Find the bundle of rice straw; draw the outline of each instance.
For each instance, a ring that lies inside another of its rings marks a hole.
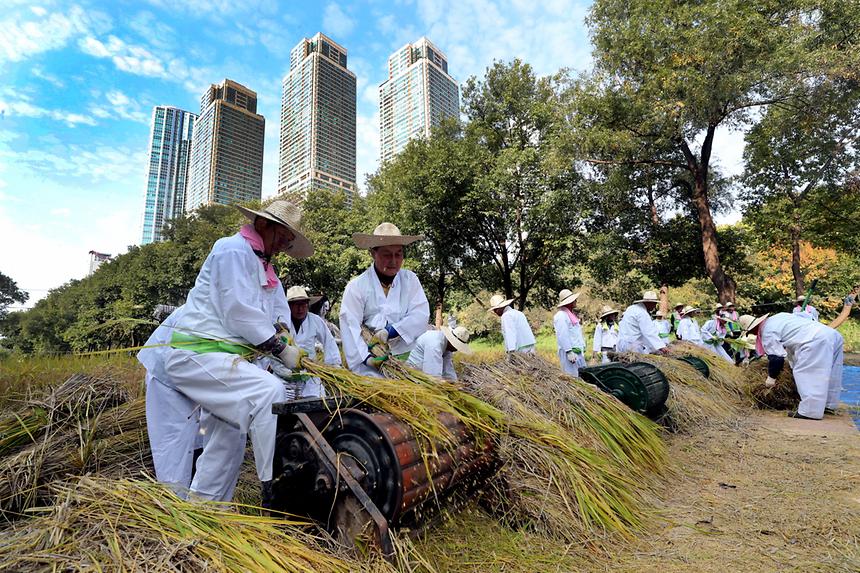
[[[54,426],[33,445],[0,459],[0,515],[9,520],[48,495],[48,486],[52,481],[69,476],[78,476],[91,471],[113,476],[132,476],[151,469],[151,456],[146,435],[145,404],[143,398],[106,410],[94,418],[73,422],[61,427]]]
[[[735,405],[738,401],[737,397],[722,386],[713,384],[691,365],[676,358],[668,356],[626,352],[613,354],[614,359],[622,363],[645,362],[659,368],[669,381],[670,391],[666,404],[667,412],[659,421],[673,431],[685,433],[717,423],[722,423],[736,416],[738,412]]]
[[[745,389],[743,369],[728,362],[723,358],[708,350],[691,343],[681,341],[671,344],[668,348],[669,355],[674,357],[693,356],[702,360],[708,365],[710,372],[708,379],[712,385],[717,385],[738,397],[745,398]]]
[[[746,394],[755,406],[765,409],[790,410],[796,409],[800,401],[792,371],[787,362],[778,377],[776,385],[771,388],[765,387],[764,382],[768,376],[767,367],[767,358],[753,360],[744,370],[746,389]]]
[[[102,411],[125,402],[129,399],[128,392],[118,383],[108,378],[96,378],[80,375],[73,375],[43,398],[29,400],[23,411],[10,411],[0,416],[0,456],[5,456],[28,444],[34,443],[52,427],[62,427],[73,422],[98,416]]]
[[[182,501],[167,488],[151,482],[83,477],[73,482],[55,484],[56,505],[40,511],[40,516],[18,522],[0,538],[0,570],[21,572],[86,570],[191,572],[208,571],[233,572],[344,572],[366,570],[365,565],[335,554],[325,547],[327,540],[310,533],[303,523],[284,518],[242,515],[233,505]]]

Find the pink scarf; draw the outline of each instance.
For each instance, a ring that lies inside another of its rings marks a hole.
[[[580,321],[577,315],[569,308],[565,306],[566,307],[562,307],[562,309],[567,315],[571,322],[574,326],[579,325]]]
[[[715,314],[714,318],[716,325],[716,329],[717,333],[721,334],[725,334],[726,332],[726,328],[724,322],[717,317]]]
[[[265,248],[262,238],[251,224],[245,224],[240,229],[240,234],[248,243],[253,250],[262,252]],[[266,288],[272,288],[276,286],[279,280],[272,265],[268,262],[260,258],[261,263],[265,269],[267,280]]]
[[[759,325],[758,332],[756,336],[756,342],[755,346],[757,354],[762,357],[766,356],[762,341],[762,332],[766,319]]]

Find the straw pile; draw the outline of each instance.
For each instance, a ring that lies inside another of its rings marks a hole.
[[[776,385],[771,388],[765,387],[764,382],[768,375],[767,370],[767,358],[753,361],[747,366],[744,372],[746,387],[746,394],[755,406],[764,409],[795,410],[799,404],[800,400],[791,369],[787,363],[778,377]]]
[[[688,342],[679,341],[670,345],[668,349],[669,355],[674,357],[693,356],[702,360],[708,365],[710,372],[708,379],[712,386],[717,386],[739,398],[744,398],[746,394],[744,379],[739,368],[709,350]]]
[[[689,433],[712,424],[725,422],[737,415],[738,398],[722,386],[713,384],[691,365],[676,358],[667,356],[626,352],[613,354],[614,359],[623,363],[629,363],[639,361],[648,363],[660,369],[670,383],[670,392],[666,404],[667,412],[659,421],[673,431],[683,433]],[[740,375],[740,370],[735,375]]]
[[[303,523],[276,517],[242,515],[232,505],[182,501],[174,496],[169,489],[153,482],[86,478],[52,486],[57,502],[38,516],[18,522],[0,538],[0,570],[22,572],[83,570],[200,572],[204,571],[235,572],[346,572],[366,569],[364,565],[337,555],[325,549],[327,540],[309,532]]]

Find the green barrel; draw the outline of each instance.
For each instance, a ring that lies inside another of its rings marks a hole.
[[[655,416],[661,412],[669,393],[669,385],[668,381],[661,371],[652,365],[642,362],[636,362],[629,364],[615,363],[580,369],[580,377],[585,381],[595,385],[614,396],[630,408],[638,412]]]
[[[678,358],[678,359],[687,363],[694,367],[697,370],[706,378],[709,378],[710,371],[708,366],[706,362],[699,358],[691,355],[687,355]]]

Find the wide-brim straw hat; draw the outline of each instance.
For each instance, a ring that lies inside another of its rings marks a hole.
[[[468,331],[465,327],[461,326],[452,329],[446,326],[442,326],[440,330],[444,334],[446,338],[457,350],[466,354],[472,354],[472,350],[468,343],[470,336]]]
[[[645,291],[642,296],[642,298],[634,301],[634,303],[639,303],[650,302],[659,303],[659,299],[655,291]]]
[[[490,310],[496,310],[507,306],[514,302],[515,299],[505,299],[503,295],[497,294],[492,296],[489,302],[490,306]]]
[[[659,309],[655,312],[655,315],[656,317],[665,318],[666,314],[665,312]]]
[[[558,299],[557,308],[560,308],[572,303],[572,302],[576,301],[580,294],[579,292],[575,293],[568,289],[563,289],[559,292]]]
[[[724,308],[734,307],[735,306],[733,302],[729,301],[724,306]]]
[[[295,239],[289,243],[285,251],[290,256],[297,259],[311,257],[314,252],[314,247],[301,231],[302,210],[286,200],[277,200],[258,211],[241,206],[235,206],[240,212],[253,222],[258,216],[286,227],[295,235]]]
[[[718,311],[724,308],[724,305],[720,303],[717,303],[714,308]]]
[[[620,311],[609,306],[603,306],[599,315],[599,318],[603,318],[606,316],[613,314],[618,314]]]
[[[691,306],[685,306],[681,313],[681,314],[685,316],[694,312],[699,312],[700,310],[699,308]]]
[[[358,248],[365,249],[370,249],[385,246],[404,246],[425,239],[424,235],[403,235],[397,226],[388,222],[383,222],[375,228],[372,234],[360,233],[354,233],[353,238],[354,242]]]
[[[676,309],[679,307],[683,308],[685,305],[686,307],[685,303],[681,302],[677,302],[679,303],[675,303],[672,308],[675,309]]]
[[[301,286],[291,286],[286,293],[287,302],[293,302],[306,301],[311,305],[322,299],[321,295],[312,296],[308,295],[307,290]]]
[[[802,303],[806,300],[806,296],[804,295],[800,295],[795,299],[797,303]]]
[[[762,323],[766,319],[770,316],[770,313],[767,313],[757,318],[750,315],[743,315],[738,318],[738,321],[740,324],[744,333],[747,333]]]

